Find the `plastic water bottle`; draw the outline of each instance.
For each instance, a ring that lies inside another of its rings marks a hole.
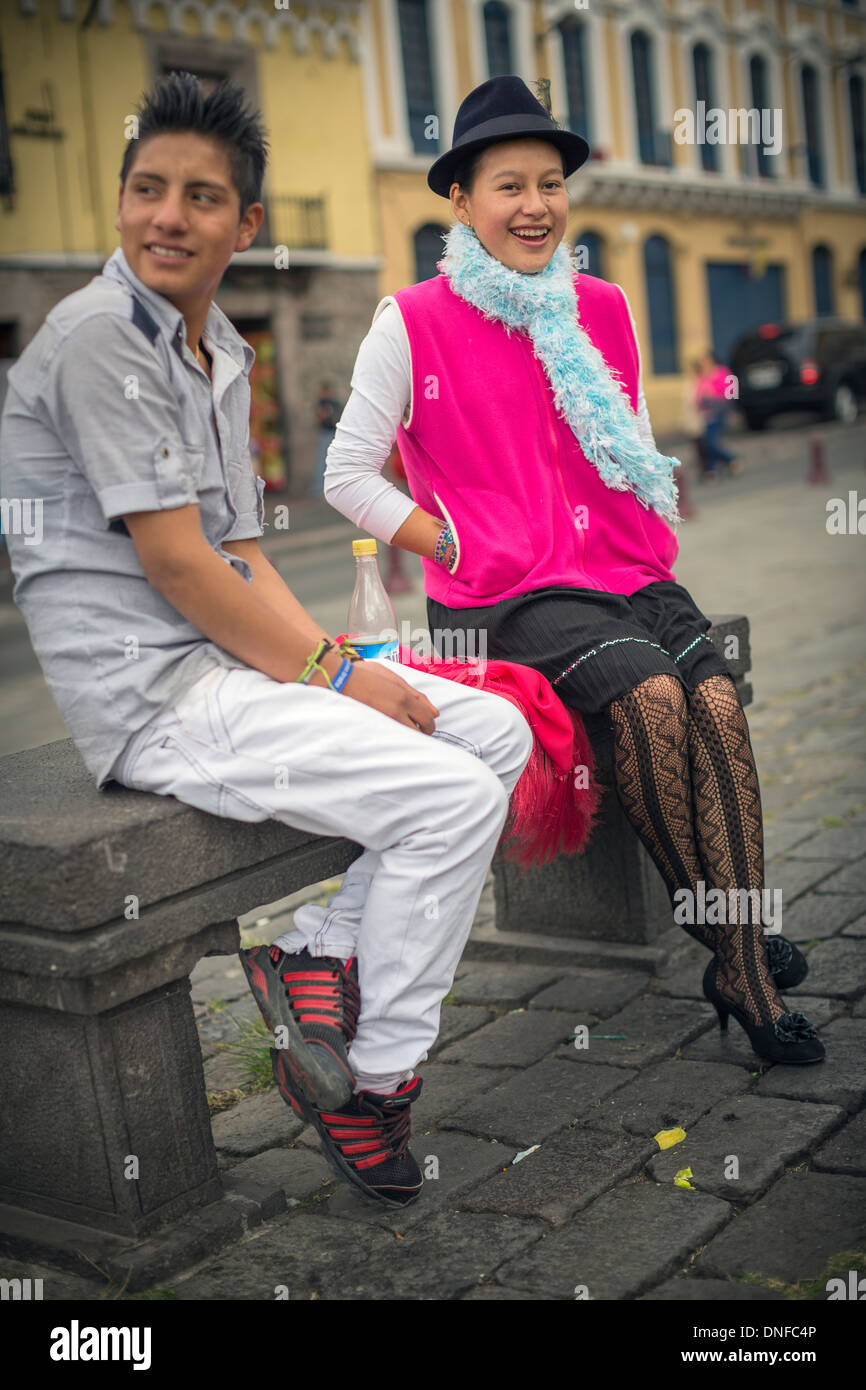
[[[360,539],[352,542],[356,571],[355,585],[348,611],[347,624],[348,639],[363,657],[381,657],[399,663],[399,647],[395,613],[379,572],[377,558],[377,543],[375,539]]]

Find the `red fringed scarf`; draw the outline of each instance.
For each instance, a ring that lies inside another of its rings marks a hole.
[[[496,694],[516,705],[533,731],[533,752],[512,794],[505,834],[508,842],[506,857],[526,868],[551,862],[557,855],[582,852],[589,838],[602,794],[594,776],[594,756],[581,717],[563,704],[546,678],[531,667],[501,659],[478,662],[442,661],[436,657],[422,658],[401,646],[400,663]]]

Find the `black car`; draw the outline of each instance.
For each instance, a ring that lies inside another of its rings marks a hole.
[[[763,429],[771,415],[794,410],[816,410],[824,418],[853,423],[866,397],[866,325],[829,316],[798,324],[766,324],[738,339],[730,355],[730,369],[738,380],[738,403],[750,431]]]

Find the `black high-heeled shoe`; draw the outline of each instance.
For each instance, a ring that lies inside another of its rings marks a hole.
[[[806,957],[795,945],[782,936],[765,935],[764,940],[766,948],[770,971],[773,977],[773,983],[779,992],[792,988],[801,983],[808,973],[809,967]]]
[[[754,1051],[765,1060],[788,1064],[807,1064],[823,1060],[826,1051],[814,1027],[801,1012],[789,1012],[781,1014],[770,1024],[758,1026],[739,1007],[720,994],[715,984],[716,961],[714,957],[708,964],[703,979],[703,992],[708,1001],[714,1005],[719,1018],[721,1032],[726,1032],[728,1015],[732,1014],[745,1030]]]

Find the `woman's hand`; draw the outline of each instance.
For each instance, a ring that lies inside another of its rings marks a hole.
[[[428,699],[398,675],[377,662],[355,661],[352,667],[352,672],[342,690],[342,694],[380,711],[398,722],[428,734],[433,734],[439,711]]]
[[[390,544],[417,554],[431,560],[435,559],[437,545],[442,530],[447,524],[444,519],[433,516],[417,505],[414,510],[391,538]],[[456,553],[449,552],[450,565],[445,565],[450,569],[456,562]]]

